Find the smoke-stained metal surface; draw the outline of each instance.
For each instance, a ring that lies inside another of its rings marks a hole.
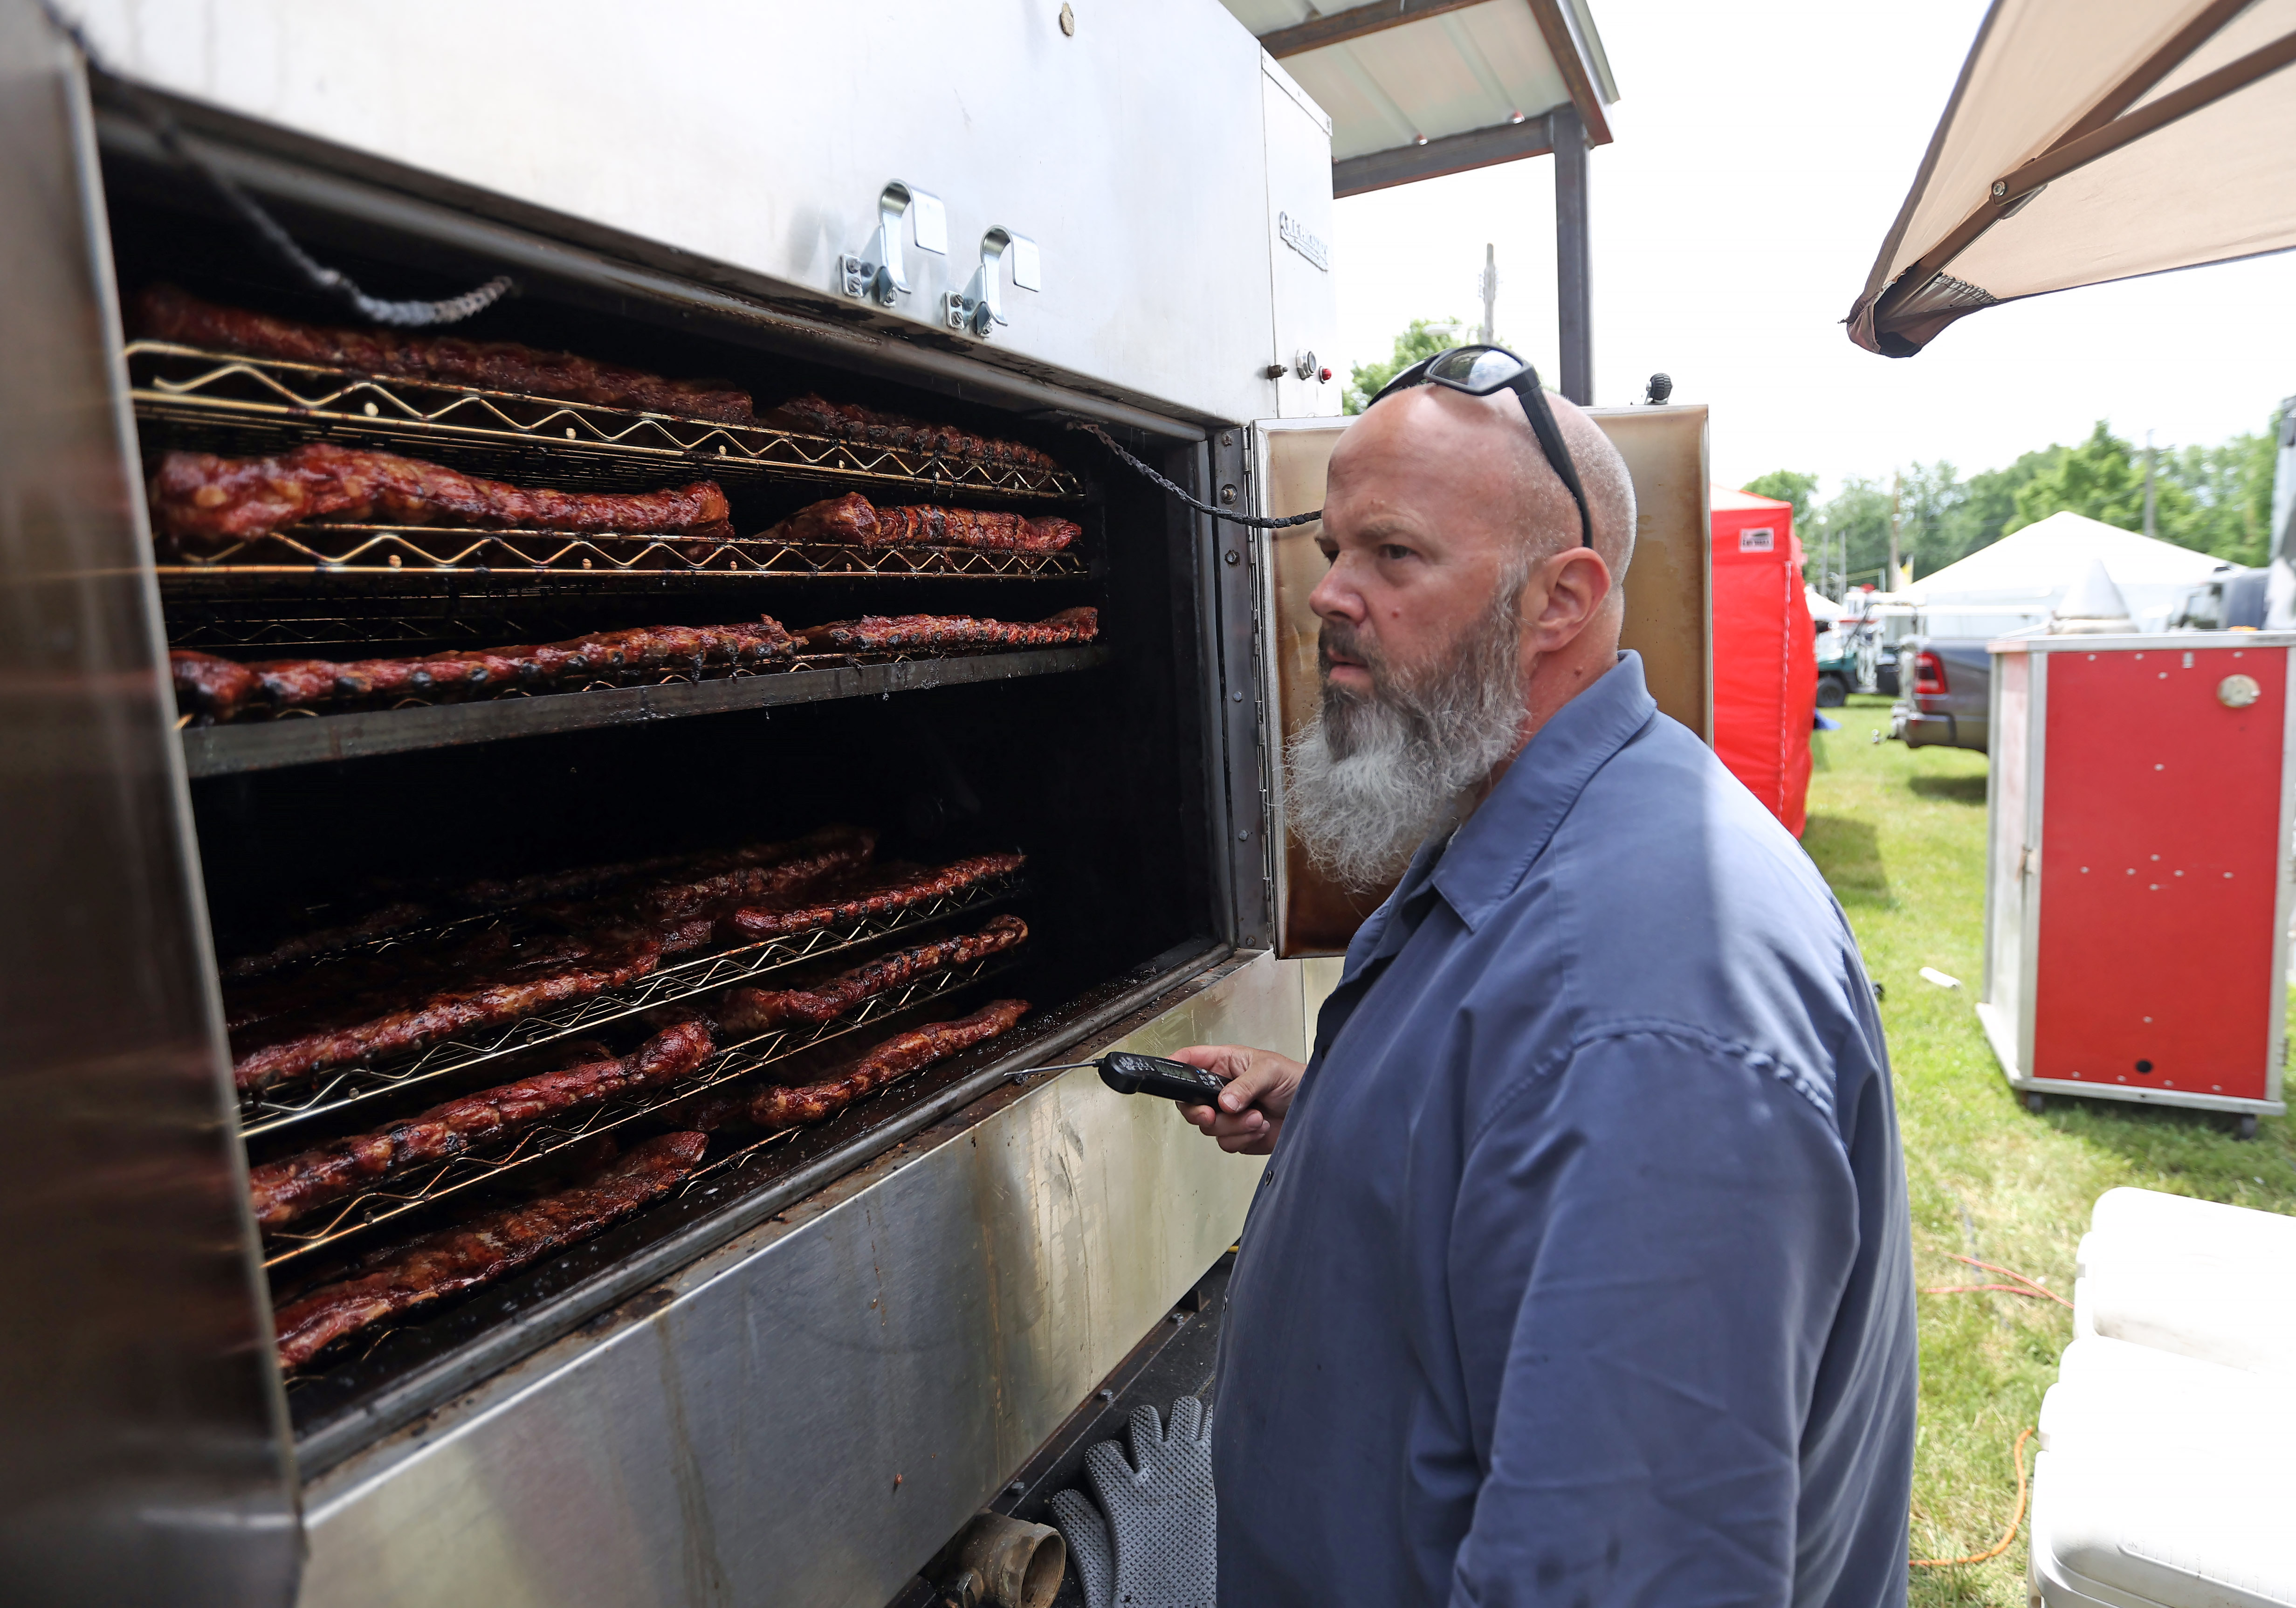
[[[259,1344],[267,1315],[256,1269],[201,905],[141,515],[86,93],[77,60],[29,0],[0,0],[0,1175],[7,1179],[0,1262],[16,1311],[0,1333],[0,1592],[15,1603],[263,1604],[291,1598],[299,1541],[276,1376]]]
[[[991,1095],[698,1261],[411,1428],[322,1476],[311,1490],[305,1608],[447,1600],[554,1608],[721,1601],[877,1608],[977,1510],[1234,1240],[1260,1166],[1218,1152],[1160,1102],[1115,1095],[1086,1069]],[[1150,1004],[1103,1046],[1162,1054],[1198,1041],[1242,1041],[1301,1055],[1301,970],[1261,954],[1215,969]]]

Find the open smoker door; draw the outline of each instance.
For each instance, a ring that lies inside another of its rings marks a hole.
[[[1621,645],[1642,654],[1648,685],[1661,711],[1712,741],[1707,409],[1702,405],[1588,410],[1628,464],[1637,499],[1636,544],[1629,571]],[[1281,742],[1316,717],[1319,696],[1316,650],[1318,625],[1308,598],[1327,566],[1316,543],[1319,524],[1255,532],[1262,623],[1260,645],[1277,955],[1289,958],[1341,954],[1357,927],[1385,897],[1386,888],[1356,894],[1337,885],[1312,865],[1290,828]],[[1259,420],[1252,432],[1252,477],[1255,513],[1282,518],[1321,507],[1329,458],[1349,420]]]
[[[0,1596],[17,1603],[283,1605],[293,1598],[300,1551],[293,1471],[235,1134],[225,1045],[187,807],[130,425],[86,86],[78,55],[29,0],[0,3],[0,238],[8,243],[0,330],[0,906],[11,915],[0,943],[0,1268],[14,1309],[0,1336],[8,1409],[0,1442]]]

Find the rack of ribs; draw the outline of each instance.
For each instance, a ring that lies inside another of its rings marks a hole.
[[[275,1039],[299,1031],[344,1027],[416,1005],[468,978],[533,972],[586,959],[595,953],[595,943],[586,931],[540,928],[514,931],[507,924],[495,924],[479,932],[430,945],[412,944],[299,973],[226,986],[224,995],[226,1028],[236,1038],[257,1023],[298,1017],[293,1027],[270,1030],[266,1037]]]
[[[972,1015],[957,1021],[926,1024],[892,1037],[869,1052],[850,1071],[837,1078],[805,1086],[768,1087],[753,1095],[734,1095],[705,1103],[693,1118],[697,1127],[709,1128],[742,1120],[769,1131],[824,1121],[856,1101],[914,1072],[1012,1029],[1030,1007],[1025,999],[1001,999],[991,1003]]]
[[[1019,443],[983,437],[951,427],[848,404],[834,403],[811,393],[790,399],[767,414],[765,422],[783,428],[842,439],[1056,472],[1060,465],[1045,452]]]
[[[656,937],[603,935],[582,957],[543,967],[524,969],[488,981],[436,993],[408,1007],[385,1011],[366,1020],[302,1031],[234,1055],[234,1085],[243,1095],[310,1079],[324,1071],[442,1042],[460,1031],[514,1021],[544,1009],[621,987],[655,970],[665,947]]]
[[[952,546],[976,550],[1050,553],[1067,549],[1081,533],[1081,527],[1070,520],[931,505],[879,507],[857,491],[809,505],[752,539],[756,541],[877,548],[912,546]]]
[[[972,963],[985,956],[1018,947],[1027,939],[1029,929],[1021,919],[1009,915],[996,917],[975,932],[947,937],[885,954],[809,988],[770,989],[751,987],[731,990],[720,1003],[716,1014],[720,1029],[730,1038],[749,1038],[792,1022],[828,1023],[869,997],[898,989],[919,978]]]
[[[1097,638],[1097,610],[1089,606],[1067,609],[1037,622],[1015,622],[963,616],[908,615],[890,617],[870,616],[803,628],[795,635],[809,652],[850,652],[986,646],[1037,647],[1089,642]]]
[[[728,501],[715,482],[705,480],[647,493],[575,492],[517,487],[400,455],[315,439],[273,457],[234,458],[180,450],[167,453],[150,487],[156,527],[180,547],[195,551],[253,539],[308,520],[332,517],[401,525],[456,524],[587,533],[681,533],[702,539],[727,539],[733,535]]]
[[[998,853],[967,857],[934,869],[894,865],[839,879],[826,886],[805,889],[735,909],[724,922],[733,936],[750,939],[772,939],[892,912],[927,902],[1020,869],[1027,857],[1019,853]]]
[[[748,844],[733,849],[653,856],[633,860],[558,869],[507,878],[491,877],[443,889],[435,885],[382,890],[389,901],[348,922],[286,938],[266,950],[235,957],[222,967],[226,983],[250,983],[300,962],[462,915],[506,912],[543,902],[582,898],[670,874],[706,875],[744,866],[778,865],[829,850],[842,850],[840,868],[865,863],[873,850],[875,833],[847,825],[831,825],[793,840]],[[456,944],[457,964],[477,952],[472,944]],[[401,953],[401,964],[422,962]]]
[[[414,958],[367,990],[348,995],[332,977],[291,978],[258,1012],[254,994],[234,997],[229,1013],[244,1022],[269,1017],[257,1045],[234,1044],[234,1080],[242,1094],[307,1079],[329,1070],[425,1047],[471,1029],[505,1024],[545,1009],[619,988],[654,972],[665,956],[700,948],[727,934],[731,918],[753,907],[787,913],[867,904],[859,915],[891,910],[979,878],[916,871],[873,879],[863,871],[874,852],[875,833],[865,828],[838,826],[737,856],[701,857],[687,868],[706,874],[658,881],[592,901],[528,906],[536,919],[558,922],[565,931],[539,937],[523,956],[510,951],[507,933],[480,934],[434,959]],[[324,1016],[296,1020],[288,1010],[324,999],[333,1006]],[[789,930],[804,931],[840,919],[835,914]],[[486,975],[484,965],[506,960],[512,967]]]
[[[626,1058],[595,1057],[462,1096],[373,1131],[344,1138],[250,1169],[250,1197],[257,1222],[266,1229],[282,1227],[320,1205],[342,1198],[414,1165],[450,1159],[489,1141],[508,1137],[546,1120],[629,1092],[662,1087],[695,1070],[714,1046],[709,1026],[701,1021],[687,1020],[663,1029]]]
[[[170,652],[171,672],[181,707],[215,722],[226,721],[251,708],[304,709],[410,696],[444,702],[512,688],[532,689],[578,677],[669,670],[763,669],[794,655],[794,640],[777,620],[763,616],[758,621],[720,626],[640,628],[545,644],[448,651],[419,657],[355,660],[285,660],[241,663],[181,649]]]
[[[642,1143],[578,1185],[526,1203],[497,1210],[383,1253],[362,1273],[322,1287],[280,1307],[274,1315],[277,1353],[283,1367],[297,1367],[337,1341],[378,1322],[499,1279],[611,1226],[668,1192],[699,1164],[709,1143],[705,1133],[679,1131]]]
[[[476,341],[451,336],[415,336],[388,330],[318,326],[207,302],[170,284],[147,287],[136,301],[136,330],[144,338],[328,367],[739,424],[754,423],[752,397],[726,382],[713,380],[677,381],[566,353],[538,349],[507,341]]]

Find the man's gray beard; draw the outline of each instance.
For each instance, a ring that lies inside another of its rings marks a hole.
[[[1435,667],[1402,674],[1375,659],[1351,632],[1324,628],[1327,645],[1336,634],[1341,650],[1363,660],[1374,680],[1368,697],[1343,692],[1331,685],[1326,663],[1320,719],[1299,731],[1287,744],[1289,825],[1318,866],[1350,889],[1374,889],[1399,874],[1422,841],[1456,819],[1466,795],[1515,751],[1525,710],[1520,684],[1518,604],[1523,578],[1510,575],[1497,589],[1492,603]]]

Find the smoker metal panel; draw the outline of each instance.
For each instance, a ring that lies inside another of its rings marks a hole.
[[[1330,121],[1273,59],[1264,59],[1261,86],[1265,109],[1267,194],[1266,207],[1272,299],[1272,341],[1269,366],[1279,371],[1266,385],[1264,398],[1251,412],[1289,417],[1339,414],[1346,382],[1341,376],[1326,381],[1296,372],[1304,357],[1320,365],[1332,362],[1338,340],[1336,298],[1329,244],[1334,238]]]
[[[1260,1166],[1218,1153],[1160,1103],[1113,1095],[1086,1069],[1033,1087],[1002,1090],[710,1255],[404,1432],[329,1472],[308,1492],[310,1550],[302,1608],[351,1608],[417,1601],[570,1608],[728,1602],[877,1608],[982,1504],[1235,1236]],[[1301,969],[1260,954],[1217,971],[1111,1046],[1162,1054],[1193,1042],[1230,1039],[1304,1054]]]
[[[0,1334],[0,1579],[11,1602],[265,1604],[291,1596],[298,1556],[293,1478],[275,1376],[259,1343],[266,1317],[228,1100],[227,1068],[170,709],[125,398],[91,125],[78,66],[29,0],[4,0],[0,12],[0,1177],[7,1180],[0,1263],[17,1308]]]
[[[867,8],[740,4],[737,0],[664,0],[638,12],[608,0],[508,0],[479,8],[431,0],[300,6],[289,0],[206,0],[155,8],[127,0],[70,0],[111,66],[152,85],[498,197],[496,212],[538,209],[649,242],[688,275],[762,294],[799,297],[841,317],[923,338],[1026,376],[1089,376],[1096,387],[1216,418],[1250,417],[1267,401],[1257,355],[1269,347],[1269,242],[1259,44],[1213,0],[1083,8],[1073,37],[1062,33],[1055,4],[954,8],[935,0],[889,0]],[[889,312],[842,295],[841,257],[864,251],[879,225],[879,196],[896,179],[946,202],[947,252],[918,250],[911,218],[899,224],[909,290]],[[1005,324],[984,342],[947,329],[942,301],[981,268],[983,234],[999,226],[1040,244],[1043,289],[1004,288]]]

